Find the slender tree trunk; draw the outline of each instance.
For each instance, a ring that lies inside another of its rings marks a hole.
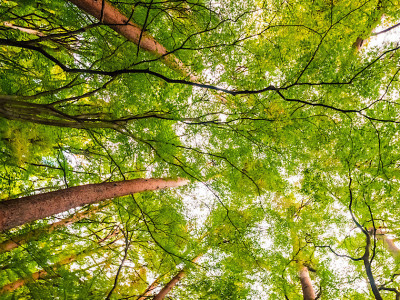
[[[154,296],[153,300],[161,300],[165,298],[165,297],[170,291],[180,280],[186,276],[187,269],[185,268],[184,268],[173,277],[161,290],[158,294]],[[201,254],[191,261],[194,263],[201,257]]]
[[[365,252],[362,258],[366,272],[371,288],[372,291],[376,300],[382,300],[382,297],[376,284],[372,271],[370,259],[371,238],[369,234],[369,232],[364,229],[363,228],[363,233],[364,233],[366,237],[366,241]]]
[[[4,231],[29,222],[40,219],[81,206],[92,203],[96,203],[104,200],[145,191],[150,191],[180,186],[185,185],[188,181],[184,179],[177,179],[177,180],[150,178],[152,179],[136,179],[125,181],[100,183],[78,186],[47,193],[9,200],[0,202],[0,231]]]
[[[396,27],[400,26],[400,23],[396,24],[386,29],[379,32],[374,32],[370,35],[372,36],[376,36],[387,32],[391,30],[396,28]]]
[[[58,262],[52,266],[48,268],[48,271],[44,270],[40,270],[32,274],[28,277],[22,278],[8,284],[4,286],[0,289],[0,295],[7,294],[5,293],[10,293],[27,284],[35,281],[41,279],[48,278],[53,275],[51,273],[55,273],[59,267],[69,264],[83,257],[96,253],[101,249],[109,245],[98,248],[93,249],[93,248],[89,249],[77,254],[72,255]],[[112,247],[117,247],[117,245],[113,245]]]
[[[33,273],[29,278],[25,278],[19,279],[2,287],[0,290],[0,295],[13,292],[14,291],[28,283],[34,281],[41,279],[42,279],[48,275],[47,271],[41,270],[40,271]]]
[[[162,289],[153,299],[154,300],[161,300],[165,298],[165,297],[176,284],[186,275],[186,271],[184,270],[182,270],[172,278]]]
[[[395,259],[400,258],[400,249],[395,245],[393,240],[387,237],[385,233],[382,229],[377,229],[376,232],[376,237],[378,240],[382,240],[385,248],[386,248]],[[372,227],[369,231],[373,236],[373,229]]]
[[[65,227],[71,224],[80,220],[88,217],[99,210],[106,205],[99,205],[95,207],[90,207],[90,208],[78,213],[76,213],[69,217],[40,228],[35,229],[25,233],[15,236],[10,239],[0,243],[0,254],[3,253],[8,252],[30,241],[36,240],[44,234],[48,234],[62,227]]]
[[[303,299],[306,300],[314,300],[316,297],[312,284],[309,274],[308,268],[302,264],[299,264],[299,275],[303,293]]]
[[[147,300],[152,293],[152,292],[159,284],[159,282],[160,278],[155,279],[153,282],[146,290],[137,300]]]
[[[135,24],[127,17],[105,0],[68,0],[84,11],[102,22],[123,36],[143,49],[162,59],[164,64],[185,76],[188,76],[191,80],[196,81],[197,79],[190,71],[188,67],[184,65],[181,61],[172,54],[165,55],[168,53],[166,48],[155,40],[154,38],[145,32],[143,32],[139,25]]]
[[[376,300],[383,300],[382,296],[381,296],[378,288],[374,279],[371,267],[371,265],[368,258],[364,258],[363,260],[367,276],[370,283],[371,288]]]
[[[15,29],[20,31],[23,32],[34,35],[41,37],[44,37],[45,35],[45,34],[37,30],[32,29],[23,27],[17,26],[7,21],[3,23],[3,26]]]
[[[383,234],[382,239],[384,244],[386,248],[391,254],[395,259],[400,258],[400,249],[395,245],[393,240],[389,238],[384,235]]]

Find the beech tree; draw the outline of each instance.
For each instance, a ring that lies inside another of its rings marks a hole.
[[[237,1],[175,0],[159,1],[25,0],[3,1],[0,7],[0,209],[0,290],[4,299],[30,298],[107,299],[299,299],[389,299],[400,298],[398,249],[399,183],[399,40],[394,33],[391,42],[383,39],[399,29],[399,1],[310,1]],[[178,189],[129,189],[116,194],[114,183],[128,185],[144,178],[185,178],[190,184]]]

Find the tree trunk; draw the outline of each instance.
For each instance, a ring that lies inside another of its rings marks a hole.
[[[44,37],[45,35],[45,34],[37,30],[32,29],[23,27],[17,26],[7,21],[3,23],[3,26],[15,29],[20,31],[23,32],[34,35],[41,37]]]
[[[40,270],[32,274],[28,277],[22,278],[8,284],[4,286],[0,289],[0,295],[7,294],[5,293],[10,293],[27,284],[35,281],[41,279],[47,278],[52,275],[49,273],[53,273],[60,267],[71,263],[83,257],[85,257],[94,253],[97,253],[100,249],[104,249],[105,246],[111,247],[108,245],[97,248],[91,248],[80,253],[72,255],[64,259],[49,267],[48,271],[44,270]],[[112,248],[119,246],[117,245],[113,245]]]
[[[378,240],[382,240],[385,247],[395,259],[400,258],[400,249],[395,245],[393,240],[387,237],[383,229],[377,229],[376,232],[376,237]],[[370,229],[370,232],[373,236],[373,229],[374,228]]]
[[[3,253],[8,252],[30,241],[37,240],[40,236],[44,234],[48,234],[62,227],[65,227],[71,224],[80,220],[88,217],[99,210],[106,205],[99,205],[95,207],[90,207],[90,208],[78,213],[76,213],[69,217],[40,228],[35,229],[25,233],[15,236],[10,239],[0,243],[0,254]]]
[[[186,275],[186,271],[184,270],[182,270],[172,278],[162,289],[153,299],[154,300],[162,300],[177,283]]]
[[[383,234],[382,238],[384,245],[386,248],[391,254],[395,259],[400,258],[400,249],[395,245],[393,240],[389,238],[384,235]]]
[[[2,295],[6,293],[10,293],[14,291],[28,283],[32,281],[35,281],[43,278],[49,274],[46,271],[42,270],[39,271],[34,273],[29,278],[25,278],[19,279],[2,287],[0,290],[0,295]]]
[[[376,300],[382,300],[382,297],[376,284],[372,271],[370,258],[371,238],[369,232],[364,229],[362,229],[361,225],[358,224],[359,226],[362,230],[366,237],[366,243],[365,250],[364,254],[362,258],[366,272],[371,288],[372,291]]]
[[[357,50],[355,51],[360,51],[361,48],[363,44],[364,40],[361,38],[359,36],[353,44],[353,47]]]
[[[371,265],[369,261],[369,257],[367,257],[363,259],[366,272],[372,291],[376,300],[381,300],[383,299],[381,295],[374,279],[371,267]]]
[[[312,284],[309,274],[308,268],[300,263],[299,270],[299,275],[303,293],[303,299],[306,300],[314,300],[316,297]]]
[[[161,290],[158,294],[154,296],[153,300],[161,300],[165,298],[165,297],[170,291],[182,278],[186,276],[187,269],[185,268],[184,268],[169,281]],[[191,261],[194,263],[202,256],[200,255]]]
[[[81,206],[102,201],[113,198],[132,194],[145,191],[149,191],[185,185],[188,181],[184,179],[177,179],[177,180],[150,178],[152,179],[135,179],[126,181],[112,182],[108,182],[78,186],[52,192],[4,201],[0,202],[0,232],[36,220],[40,219]]]
[[[181,61],[172,54],[165,55],[168,53],[166,48],[155,40],[154,38],[145,32],[143,32],[139,25],[135,24],[127,17],[105,0],[68,0],[71,2],[82,10],[91,15],[123,36],[130,41],[134,43],[139,47],[151,53],[156,56],[161,58],[164,64],[183,75],[188,77],[195,82],[197,79],[190,71],[188,67],[184,65]]]
[[[159,284],[159,279],[161,278],[157,278],[157,279],[153,281],[153,282],[146,290],[137,300],[147,300],[152,293],[152,292]]]

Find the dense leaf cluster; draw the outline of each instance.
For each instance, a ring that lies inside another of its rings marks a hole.
[[[277,1],[134,0],[105,2],[99,18],[75,6],[72,1],[3,1],[0,6],[0,195],[1,201],[85,184],[150,177],[187,178],[192,184],[180,189],[135,194],[80,208],[4,232],[0,237],[0,297],[6,299],[138,299],[152,298],[176,275],[185,274],[167,296],[176,299],[303,299],[299,270],[308,268],[317,299],[390,299],[400,296],[398,276],[400,251],[387,246],[399,236],[400,199],[399,104],[400,41],[370,46],[379,26],[390,27],[400,19],[399,2],[386,0],[350,1],[335,0]],[[122,26],[140,28],[137,41],[129,40],[103,19],[106,5],[114,8],[128,20]],[[149,38],[166,52],[149,51],[142,43]],[[19,246],[6,252],[4,244],[11,241]]]

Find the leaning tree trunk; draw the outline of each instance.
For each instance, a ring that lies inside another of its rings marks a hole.
[[[0,202],[0,231],[4,231],[29,222],[40,219],[78,207],[91,203],[95,203],[109,199],[145,191],[150,191],[185,185],[188,181],[184,179],[175,179],[177,180],[152,178],[150,179],[137,179],[115,182],[108,182],[78,186],[52,192],[10,200]]]
[[[377,239],[382,240],[385,248],[389,251],[392,256],[396,259],[400,258],[400,250],[395,244],[393,240],[393,239],[388,238],[384,231],[381,229],[377,229],[376,231],[376,235]],[[370,232],[373,233],[373,229],[370,229]]]
[[[312,284],[309,274],[308,268],[302,264],[300,264],[299,267],[299,275],[303,293],[303,299],[306,300],[315,300],[316,297]]]
[[[172,278],[161,290],[158,294],[154,296],[153,300],[161,300],[165,298],[165,297],[174,286],[186,275],[186,271],[184,270],[182,270]]]
[[[96,253],[100,250],[106,247],[110,247],[109,245],[105,245],[97,248],[91,248],[77,254],[75,254],[63,259],[45,270],[43,269],[36,272],[27,277],[19,279],[4,286],[0,290],[0,296],[14,291],[29,283],[31,283],[41,279],[47,279],[53,276],[57,270],[58,269],[63,266],[71,263],[77,260],[90,255]],[[113,245],[111,249],[119,246],[117,245]]]
[[[52,223],[46,226],[39,228],[11,237],[10,239],[0,243],[0,254],[3,253],[8,252],[30,241],[36,240],[40,238],[43,234],[48,234],[60,228],[65,227],[73,223],[88,217],[96,212],[105,206],[104,201],[103,204],[95,207],[91,207],[81,212],[72,215],[57,222]]]
[[[159,284],[159,282],[160,278],[155,279],[153,282],[146,290],[137,300],[147,300],[151,295],[153,291]]]
[[[380,238],[382,238],[384,245],[386,248],[391,254],[395,259],[400,258],[400,250],[394,243],[393,239],[390,239],[384,235]]]
[[[161,290],[158,294],[154,296],[153,300],[161,300],[165,298],[165,297],[170,291],[182,278],[186,276],[187,270],[187,268],[184,268],[173,277]],[[191,261],[194,263],[202,256],[200,255],[195,258]]]
[[[134,43],[139,47],[151,53],[156,56],[161,58],[165,65],[185,76],[188,76],[191,80],[196,81],[197,77],[191,73],[189,67],[185,66],[179,59],[172,54],[168,54],[167,49],[151,36],[142,29],[139,25],[135,24],[127,17],[105,0],[69,0],[82,10],[91,15],[123,36],[130,41]]]

